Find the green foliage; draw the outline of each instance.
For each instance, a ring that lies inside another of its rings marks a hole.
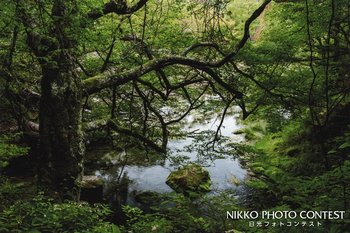
[[[126,231],[131,230],[137,232],[163,232],[161,233],[170,232],[210,232],[210,224],[207,219],[195,215],[192,204],[185,198],[181,195],[172,195],[169,199],[169,195],[166,201],[163,202],[154,207],[155,214],[144,214],[143,211],[136,207],[124,206],[123,209],[124,212],[128,218],[127,222]]]
[[[17,200],[24,199],[28,196],[35,192],[35,186],[34,188],[31,182],[23,181],[17,181],[13,179],[12,180],[5,176],[0,176],[0,211],[8,207],[17,201]]]
[[[197,205],[189,199],[182,195],[172,194],[174,195],[169,195],[165,201],[154,207],[154,209],[164,217],[170,221],[174,228],[173,232],[189,232],[187,233],[194,232],[212,232],[213,228],[212,227],[210,218],[202,216],[200,212],[198,207],[201,205]]]
[[[124,230],[126,232],[130,231],[137,232],[156,232],[191,233],[195,232],[202,233],[208,232],[209,233],[230,231],[254,232],[249,227],[247,221],[242,221],[227,219],[226,214],[227,211],[232,211],[243,210],[242,207],[239,207],[237,201],[230,192],[223,192],[214,196],[203,196],[199,197],[194,201],[179,194],[172,193],[170,194],[163,194],[162,198],[164,201],[156,203],[152,207],[152,213],[146,215],[143,211],[136,207],[124,206],[123,210],[127,217],[128,217],[127,224]]]
[[[116,233],[120,232],[116,226],[112,224],[103,221],[111,212],[108,208],[102,205],[90,206],[86,203],[67,202],[61,203],[54,203],[53,200],[46,198],[39,194],[38,196],[29,201],[18,201],[13,205],[3,210],[0,214],[0,232],[58,232],[87,232],[91,233],[106,232],[112,232]]]
[[[29,193],[33,191],[32,183],[28,182],[25,180],[21,180],[11,179],[7,177],[0,173],[0,204],[1,202],[0,210],[4,209],[15,202],[15,201],[25,197]],[[11,135],[4,135],[0,136],[0,171],[6,167],[11,159],[16,157],[27,154],[29,149],[30,148],[22,146],[14,143],[20,138],[21,134],[15,134]]]
[[[12,143],[17,140],[20,136],[19,134],[15,134],[13,135],[4,135],[0,136],[0,168],[4,168],[8,163],[10,159],[18,156],[27,154],[27,153],[29,149],[28,147],[20,146],[16,144]]]
[[[137,232],[147,232],[168,233],[173,232],[173,230],[172,223],[170,222],[165,218],[158,215],[148,214],[143,214],[143,211],[137,207],[123,206],[122,208],[128,219],[125,231],[128,232],[128,231]]]
[[[325,209],[332,210],[348,210],[348,198],[350,194],[350,186],[349,139],[349,134],[347,131],[341,136],[334,138],[323,135],[325,142],[324,146],[330,149],[327,156],[332,167],[328,169],[324,169],[324,161],[318,149],[318,145],[312,143],[312,139],[315,132],[298,121],[291,121],[287,124],[283,126],[282,131],[272,133],[266,132],[264,136],[250,144],[248,152],[248,165],[255,175],[255,179],[250,179],[246,184],[255,190],[256,193],[265,193],[265,198],[266,204],[264,209],[277,209],[283,206],[289,209],[298,210],[321,210]],[[329,228],[330,232],[341,232],[349,227],[349,221],[345,219],[335,221],[329,226],[325,226],[321,231]]]

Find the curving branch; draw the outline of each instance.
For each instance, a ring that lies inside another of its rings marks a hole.
[[[136,80],[140,77],[144,75],[153,71],[161,69],[173,65],[182,65],[194,68],[202,71],[206,73],[214,79],[218,84],[231,93],[235,95],[236,98],[242,98],[243,94],[237,90],[229,84],[225,82],[210,68],[218,65],[199,61],[188,58],[179,56],[171,56],[160,59],[152,60],[140,67],[134,68],[128,71],[123,72],[115,74],[113,71],[108,71],[87,79],[83,81],[83,86],[84,84],[86,94],[92,94],[97,92],[105,88],[113,86],[117,86],[125,84],[130,81]]]
[[[101,8],[93,10],[92,11],[88,13],[88,18],[94,20],[98,19],[103,16],[108,14],[113,13],[120,15],[126,15],[131,14],[137,11],[143,7],[144,6],[145,6],[148,1],[149,0],[141,0],[136,3],[132,6],[127,6],[127,1],[123,0],[111,0],[111,1],[103,5]]]
[[[259,8],[255,10],[245,23],[243,36],[240,41],[237,45],[234,51],[233,51],[226,56],[220,61],[216,64],[219,66],[221,66],[227,63],[228,62],[233,60],[233,59],[240,50],[241,49],[242,49],[250,37],[250,26],[261,14],[265,9],[267,5],[272,1],[270,0],[265,0]]]

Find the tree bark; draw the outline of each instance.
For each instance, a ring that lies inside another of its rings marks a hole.
[[[74,0],[65,1],[61,0],[55,0],[52,8],[53,22],[54,27],[49,35],[57,46],[52,46],[53,49],[48,51],[46,58],[42,63],[42,70],[43,76],[41,82],[41,89],[42,95],[39,114],[40,126],[41,154],[39,165],[39,171],[38,182],[41,188],[51,193],[53,192],[63,199],[69,199],[78,200],[80,196],[80,185],[83,173],[83,160],[84,150],[81,123],[82,98],[81,91],[81,80],[76,71],[74,60],[74,53],[77,43],[74,37],[74,19],[77,13],[76,4]]]
[[[64,199],[69,199],[78,200],[80,195],[80,183],[82,178],[83,170],[82,164],[84,151],[82,130],[81,129],[81,85],[80,78],[75,74],[74,67],[69,59],[64,58],[60,60],[59,68],[55,68],[43,66],[43,76],[41,84],[42,99],[41,97],[39,120],[40,118],[40,130],[41,154],[39,163],[38,182],[40,189],[45,191],[49,194],[55,194]]]
[[[77,4],[75,0],[54,0],[52,7],[52,19],[43,34],[36,33],[35,30],[37,21],[35,16],[30,14],[23,1],[19,10],[21,18],[27,32],[27,43],[37,57],[42,69],[41,92],[41,97],[39,114],[40,128],[40,152],[38,164],[38,189],[49,195],[64,199],[78,200],[80,195],[80,185],[83,173],[83,157],[84,153],[83,138],[81,126],[82,96],[82,87],[81,80],[76,71],[75,58],[75,52],[77,47],[77,43],[75,33],[78,26],[75,22],[78,14]]]

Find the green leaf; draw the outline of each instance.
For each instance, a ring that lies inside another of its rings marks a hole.
[[[342,149],[349,148],[350,146],[350,142],[346,142],[344,143],[338,147],[340,148],[338,149]]]
[[[334,154],[338,152],[335,150],[330,150],[330,152],[329,150],[327,154]]]
[[[121,233],[120,229],[115,225],[112,225],[111,228],[111,233]]]

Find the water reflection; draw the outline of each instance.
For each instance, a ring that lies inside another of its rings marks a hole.
[[[194,144],[195,139],[191,135],[182,139],[170,140],[168,145],[170,157],[157,164],[147,165],[127,165],[122,168],[120,164],[114,160],[113,166],[109,169],[103,171],[99,170],[94,173],[105,181],[106,186],[105,191],[108,197],[108,193],[123,192],[129,195],[122,197],[115,197],[112,199],[121,199],[117,201],[125,202],[130,204],[135,202],[134,195],[141,192],[150,191],[161,193],[171,192],[172,190],[165,182],[170,172],[178,168],[174,163],[174,158],[184,157],[186,162],[198,162],[209,171],[212,183],[212,194],[225,190],[236,189],[240,187],[239,183],[243,182],[246,177],[247,172],[241,165],[238,159],[224,153],[220,153],[220,156],[212,158],[207,157],[195,150],[197,147],[190,149]],[[214,117],[205,123],[199,124],[195,122],[196,117],[192,114],[186,118],[186,123],[183,127],[185,131],[195,132],[197,135],[201,133],[210,130],[215,131],[221,120]],[[237,122],[235,115],[230,115],[224,121],[221,130],[221,136],[228,137],[229,141],[239,142],[243,140],[241,136],[232,134],[241,127]],[[122,180],[124,184],[120,186]],[[214,152],[207,151],[209,154]]]

